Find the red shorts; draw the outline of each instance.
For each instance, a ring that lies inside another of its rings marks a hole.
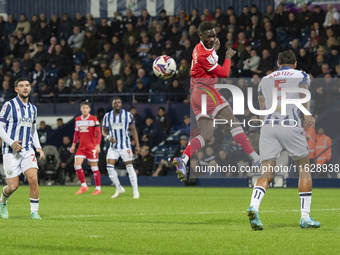
[[[85,147],[79,147],[77,150],[76,155],[75,153],[75,158],[87,158],[89,162],[98,162],[98,154],[96,152],[95,147],[91,148]]]
[[[201,117],[210,118],[215,118],[218,113],[218,112],[227,107],[230,105],[229,103],[215,88],[206,86],[203,90],[198,87],[196,87],[193,91],[191,95],[191,103],[193,110],[194,113],[196,117],[196,121],[200,119]],[[206,114],[202,114],[202,95],[206,95]],[[209,93],[205,92],[208,91]]]

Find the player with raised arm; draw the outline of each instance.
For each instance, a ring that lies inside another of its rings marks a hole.
[[[301,215],[300,228],[318,228],[321,224],[315,221],[309,216],[310,212],[312,192],[312,182],[309,163],[309,151],[303,127],[307,128],[315,125],[315,119],[310,115],[304,114],[304,122],[299,117],[299,108],[295,105],[287,105],[286,115],[281,114],[281,88],[302,88],[308,90],[310,86],[310,80],[308,75],[303,71],[295,70],[297,64],[296,57],[292,51],[286,51],[279,54],[277,64],[279,69],[263,78],[259,85],[258,96],[261,110],[270,109],[273,102],[273,96],[274,90],[277,90],[278,96],[277,100],[278,104],[277,110],[273,113],[266,116],[260,116],[264,123],[261,129],[260,138],[260,153],[261,157],[263,174],[257,181],[253,189],[250,206],[247,211],[250,223],[253,230],[263,230],[263,225],[260,220],[258,213],[261,202],[265,194],[269,184],[274,180],[276,160],[280,155],[280,153],[283,148],[287,150],[294,161],[299,171],[299,190]],[[290,92],[286,94],[286,99],[295,99],[304,98],[306,94],[295,92]],[[310,112],[310,100],[302,105]]]
[[[94,176],[95,185],[96,185],[95,189],[92,195],[96,195],[101,194],[100,178],[100,172],[98,166],[98,153],[100,153],[100,145],[102,136],[100,128],[98,119],[94,116],[90,114],[91,108],[90,104],[87,100],[81,103],[81,109],[82,115],[78,116],[75,120],[75,131],[74,136],[73,143],[70,149],[70,153],[74,153],[77,141],[79,137],[79,145],[77,151],[75,155],[75,161],[74,165],[76,173],[81,183],[81,187],[75,194],[81,194],[89,189],[87,185],[85,180],[85,176],[83,171],[82,166],[84,160],[86,157],[88,161]]]
[[[213,119],[226,119],[230,124],[232,119],[233,124],[230,128],[232,136],[237,143],[240,144],[245,152],[255,164],[260,164],[260,157],[254,150],[249,141],[247,136],[240,125],[236,124],[237,120],[233,113],[229,103],[214,87],[217,82],[217,78],[227,78],[230,70],[231,58],[237,53],[232,49],[228,49],[225,56],[225,60],[223,66],[218,65],[218,57],[216,53],[220,46],[220,43],[216,33],[215,26],[212,22],[206,21],[200,24],[198,30],[200,38],[200,42],[196,46],[192,54],[191,85],[192,92],[191,97],[191,103],[196,119],[201,134],[192,139],[183,153],[181,157],[174,158],[173,163],[177,168],[177,172],[178,178],[185,182],[186,178],[186,166],[191,156],[205,146],[212,138],[214,129],[213,124]],[[207,114],[203,114],[201,111],[202,96],[206,96],[206,110]]]
[[[112,101],[113,110],[105,114],[103,122],[103,134],[110,143],[110,147],[107,153],[107,171],[112,182],[116,187],[116,191],[112,198],[116,198],[126,190],[121,185],[118,178],[118,175],[114,168],[116,161],[121,157],[125,164],[133,191],[133,199],[139,199],[140,195],[138,189],[137,176],[132,163],[133,157],[132,149],[128,130],[131,129],[132,136],[136,143],[136,152],[139,152],[139,143],[138,136],[132,114],[122,108],[122,101],[119,97],[115,97]]]
[[[3,107],[0,114],[0,136],[2,140],[3,165],[6,176],[7,185],[2,190],[0,201],[0,216],[3,218],[8,218],[7,201],[12,194],[16,191],[19,185],[19,174],[24,173],[29,183],[29,192],[31,212],[31,219],[41,219],[38,213],[39,203],[39,189],[37,173],[38,167],[34,147],[40,155],[40,160],[44,160],[44,153],[41,148],[36,128],[37,108],[28,101],[31,90],[31,86],[27,78],[21,77],[15,81],[14,86],[17,96],[11,100],[6,102]]]

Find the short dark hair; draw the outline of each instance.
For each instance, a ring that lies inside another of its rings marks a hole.
[[[198,28],[198,33],[201,34],[205,31],[208,30],[214,29],[215,27],[214,23],[213,23],[209,21],[205,21],[201,23]]]
[[[296,58],[295,54],[291,51],[286,51],[279,53],[278,57],[278,61],[280,65],[287,64],[291,65],[295,64],[296,60]]]
[[[114,103],[115,100],[120,100],[122,103],[122,99],[119,97],[117,96],[112,99],[112,103]]]
[[[19,82],[26,81],[27,81],[29,80],[25,77],[22,77],[18,78],[16,81],[15,79],[14,86],[15,87],[17,87]]]
[[[63,121],[63,119],[62,118],[58,118],[57,121]]]
[[[86,100],[82,102],[80,106],[83,107],[81,106],[86,105],[90,107],[91,109],[91,104],[89,100]]]
[[[158,110],[163,110],[165,113],[165,108],[161,106],[161,108],[160,106]]]

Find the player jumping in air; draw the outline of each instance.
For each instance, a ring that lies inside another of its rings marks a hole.
[[[113,110],[105,114],[103,122],[103,133],[107,140],[110,141],[110,147],[107,153],[107,170],[110,178],[113,183],[116,187],[116,191],[112,198],[117,198],[120,194],[124,194],[125,190],[121,185],[118,178],[118,175],[114,168],[116,161],[121,157],[125,164],[130,180],[131,185],[133,188],[133,198],[137,199],[140,197],[138,189],[137,176],[132,163],[133,159],[133,154],[128,130],[130,129],[133,137],[136,143],[136,152],[140,151],[139,150],[139,144],[138,135],[134,123],[132,114],[126,110],[122,109],[122,101],[119,97],[115,97],[112,102]]]
[[[81,102],[81,109],[82,115],[77,117],[75,120],[75,131],[74,136],[73,143],[70,149],[70,153],[74,153],[77,141],[79,137],[79,146],[75,155],[75,161],[74,165],[76,173],[81,183],[81,187],[75,194],[81,194],[89,189],[87,185],[85,180],[85,176],[82,167],[82,163],[86,157],[89,162],[89,164],[93,173],[96,187],[92,194],[95,195],[101,194],[100,178],[100,174],[98,166],[98,153],[100,153],[100,144],[102,136],[100,128],[98,119],[94,116],[90,114],[91,108],[91,104],[87,101]]]
[[[259,85],[259,100],[261,110],[270,109],[273,102],[273,91],[277,89],[278,95],[277,101],[278,105],[277,111],[267,116],[260,116],[264,123],[261,129],[260,138],[260,152],[262,163],[263,174],[257,181],[252,194],[250,206],[247,211],[250,223],[253,230],[263,230],[263,225],[260,220],[258,213],[261,202],[265,194],[269,184],[274,180],[275,171],[272,171],[276,165],[276,160],[280,155],[281,150],[285,148],[295,162],[299,173],[299,189],[301,213],[300,228],[318,228],[321,224],[315,221],[309,216],[310,212],[312,192],[312,182],[311,175],[309,171],[309,151],[303,127],[307,128],[315,125],[315,119],[309,115],[304,115],[304,123],[299,117],[299,110],[297,106],[293,105],[287,105],[287,115],[281,115],[281,88],[302,88],[308,90],[310,86],[310,80],[308,75],[302,71],[294,70],[297,64],[295,54],[289,51],[286,51],[279,54],[277,64],[279,69],[263,78]],[[292,99],[304,98],[306,94],[295,92],[294,93],[288,92],[285,97]],[[310,101],[302,105],[310,112]],[[281,125],[282,121],[287,126]]]
[[[37,173],[38,166],[34,148],[40,155],[40,160],[44,159],[44,153],[41,148],[36,128],[37,108],[28,101],[30,94],[31,86],[27,78],[17,78],[14,84],[15,90],[18,96],[5,103],[0,114],[0,136],[2,140],[3,165],[6,176],[7,185],[2,190],[0,201],[0,214],[2,218],[8,218],[7,201],[12,194],[16,191],[19,185],[19,174],[24,173],[29,183],[29,193],[31,209],[31,219],[41,219],[38,213],[39,203],[39,189]]]
[[[217,78],[227,78],[229,74],[231,59],[236,53],[233,49],[228,49],[225,56],[224,66],[218,65],[218,57],[216,53],[220,46],[220,43],[216,36],[215,25],[211,22],[206,21],[201,23],[198,30],[201,41],[196,45],[192,55],[193,59],[191,73],[191,87],[192,91],[191,98],[191,103],[196,119],[201,134],[192,139],[183,153],[181,157],[174,158],[173,163],[177,168],[177,172],[178,178],[185,182],[186,178],[186,165],[192,155],[193,155],[202,148],[212,139],[214,129],[213,124],[213,119],[225,119],[230,123],[232,119],[233,124],[230,128],[232,136],[237,143],[241,145],[246,154],[250,157],[253,163],[260,164],[260,156],[255,152],[242,128],[239,124],[234,124],[238,121],[233,113],[229,103],[214,87],[217,82]],[[202,114],[201,107],[202,95],[206,96],[206,107],[207,115]]]

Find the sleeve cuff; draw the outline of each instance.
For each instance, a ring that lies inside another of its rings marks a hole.
[[[217,62],[214,66],[209,69],[208,70],[209,73],[211,71],[217,67],[218,63]]]

